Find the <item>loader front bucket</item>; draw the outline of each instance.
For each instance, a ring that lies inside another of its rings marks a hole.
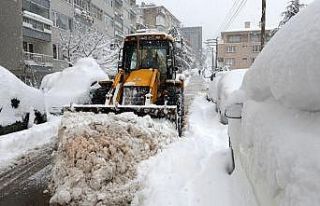
[[[132,112],[137,115],[140,116],[144,116],[149,115],[153,118],[162,118],[167,119],[177,125],[178,116],[177,107],[177,106],[154,105],[145,106],[144,104],[143,106],[137,105],[124,105],[126,106],[121,105],[117,106],[107,105],[78,105],[74,104],[72,105],[64,108],[64,111],[77,112],[82,112],[103,113],[113,113],[118,114],[128,112]]]

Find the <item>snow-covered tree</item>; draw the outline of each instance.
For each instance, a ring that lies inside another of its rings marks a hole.
[[[119,50],[119,42],[115,40],[110,38],[104,34],[100,32],[93,27],[84,24],[74,19],[73,29],[68,32],[60,32],[60,41],[59,45],[62,50],[63,56],[66,58],[70,65],[74,65],[78,59],[86,57],[92,57],[96,59],[101,68],[105,70],[108,73],[115,73],[117,66],[117,61]]]
[[[304,8],[306,6],[303,4],[301,4],[299,0],[291,0],[288,2],[288,6],[286,7],[286,11],[282,12],[283,20],[282,19],[279,25],[279,29],[280,28],[285,24],[294,16],[300,11],[300,9]]]
[[[193,55],[191,47],[184,41],[184,39],[180,33],[177,28],[173,27],[169,30],[169,34],[173,36],[176,40],[176,61],[177,65],[181,71],[183,70],[187,70],[192,68],[194,61],[194,55]]]

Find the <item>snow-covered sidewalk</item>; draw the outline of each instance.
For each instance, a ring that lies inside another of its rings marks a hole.
[[[46,144],[53,142],[57,136],[58,132],[58,128],[60,124],[60,118],[56,117],[52,117],[50,121],[46,123],[32,126],[32,127],[26,130],[21,131],[1,136],[0,137],[0,170],[4,168],[14,161],[19,157],[25,154]]]
[[[220,124],[212,103],[208,103],[203,96],[198,96],[193,102],[190,109],[189,127],[184,137],[177,142],[171,145],[161,153],[142,163],[139,168],[139,178],[142,183],[143,190],[136,195],[133,205],[158,206],[166,206],[170,205],[177,206],[181,205],[188,206],[194,206],[199,205],[203,206],[210,205],[226,206],[233,205],[242,206],[256,205],[254,196],[251,191],[249,184],[239,165],[235,171],[231,176],[226,172],[226,168],[230,160],[228,142],[227,127]]]

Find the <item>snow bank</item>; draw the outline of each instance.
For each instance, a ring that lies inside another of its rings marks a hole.
[[[131,113],[124,113],[119,115],[109,114],[100,114],[76,113],[78,114],[67,113],[63,118],[59,136],[59,147],[53,169],[53,181],[51,185],[51,190],[54,194],[50,201],[52,203],[75,205],[129,205],[133,197],[139,186],[134,180],[136,176],[136,165],[141,161],[155,154],[165,145],[170,143],[177,137],[177,133],[173,124],[164,120],[152,120],[149,116],[143,117],[138,117]]]
[[[29,129],[1,136],[0,139],[0,169],[5,167],[16,158],[25,154],[30,150],[41,146],[54,141],[58,134],[58,129],[60,122],[60,118],[54,118],[49,122],[39,125],[35,125]]]
[[[258,57],[246,76],[245,87],[250,98],[259,101],[265,100],[271,97],[279,101],[284,105],[291,108],[308,111],[320,111],[320,72],[319,68],[320,64],[320,58],[318,58],[320,51],[320,44],[319,40],[320,32],[320,24],[314,23],[320,21],[320,1],[315,1],[305,9],[299,13],[280,29],[272,39],[266,46]]]
[[[277,206],[307,206],[320,205],[320,198],[319,194],[320,188],[320,162],[319,155],[320,141],[319,137],[320,131],[320,115],[316,113],[300,112],[296,110],[287,109],[273,100],[262,102],[247,101],[243,112],[242,133],[241,140],[239,145],[241,157],[246,171],[252,182],[261,206],[268,206],[272,205]]]
[[[26,113],[32,113],[36,110],[44,115],[45,111],[44,97],[42,92],[37,89],[30,87],[25,84],[13,74],[4,68],[0,66],[0,80],[1,78],[0,85],[0,126],[5,126],[10,125],[18,121],[22,122],[24,117],[25,117]]]
[[[90,100],[90,89],[96,81],[108,79],[108,77],[101,69],[94,59],[90,58],[83,58],[78,61],[73,67],[67,68],[60,72],[50,74],[44,77],[41,84],[40,88],[44,91],[45,95],[46,105],[49,110],[53,107],[60,108],[71,103],[88,103]]]
[[[200,96],[195,99],[191,107],[190,112],[189,130],[186,133],[186,138],[179,139],[179,141],[170,145],[160,153],[139,165],[138,173],[139,181],[142,183],[143,189],[137,193],[132,205],[135,206],[165,206],[172,205],[176,206],[185,205],[193,206],[196,205],[207,206],[216,205],[231,206],[235,205],[240,206],[255,206],[254,197],[246,179],[245,179],[237,173],[231,176],[226,172],[226,168],[230,162],[228,142],[227,127],[219,123],[216,113],[211,104],[206,101],[204,97]]]

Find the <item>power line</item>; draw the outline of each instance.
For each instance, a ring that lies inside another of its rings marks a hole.
[[[224,28],[226,23],[227,23],[232,15],[236,9],[236,6],[237,8],[239,2],[241,1],[239,0],[235,0],[232,6],[224,18],[223,22],[221,23],[218,29],[218,33],[222,28]]]
[[[239,14],[245,5],[247,1],[248,0],[242,0],[238,8],[234,14],[230,19],[230,20],[224,29],[225,30],[229,29],[229,28],[237,17],[238,17]]]
[[[219,26],[218,33],[223,30],[225,30],[229,28],[237,17],[247,2],[247,0],[236,0],[226,16],[226,17],[222,24]]]

